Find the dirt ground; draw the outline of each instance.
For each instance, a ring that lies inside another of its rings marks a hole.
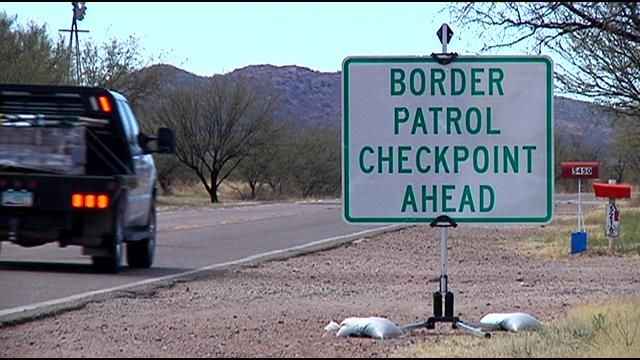
[[[426,226],[417,226],[369,239],[362,239],[348,246],[282,261],[218,272],[196,281],[179,283],[172,287],[145,293],[135,293],[103,302],[89,304],[82,309],[27,323],[0,328],[0,357],[319,357],[387,357],[416,343],[437,341],[443,334],[452,333],[448,325],[440,325],[436,331],[419,330],[395,339],[382,341],[358,338],[338,338],[322,329],[332,320],[339,322],[350,316],[384,316],[401,325],[428,318],[431,311],[431,294],[436,289],[439,272],[439,232]],[[465,320],[476,322],[488,312],[525,311],[545,321],[561,317],[575,304],[640,294],[640,257],[629,257],[581,255],[558,260],[550,260],[529,256],[521,245],[527,237],[540,231],[539,227],[488,228],[462,226],[450,232],[449,270],[450,286],[456,295],[456,312]],[[470,336],[456,330],[455,336]]]

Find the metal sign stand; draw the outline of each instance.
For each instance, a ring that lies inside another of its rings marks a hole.
[[[421,328],[431,329],[435,329],[436,323],[451,323],[453,329],[460,328],[474,335],[490,338],[490,333],[483,331],[479,328],[466,323],[454,315],[454,294],[448,290],[448,228],[453,227],[457,227],[457,223],[447,215],[440,215],[431,222],[430,227],[439,227],[441,231],[441,243],[440,260],[441,270],[439,290],[433,294],[433,315],[424,321],[407,325],[403,328],[409,331]],[[453,33],[447,24],[443,24],[437,33],[443,46],[443,52],[440,54],[431,54],[440,64],[446,64],[450,63],[456,59],[457,53],[447,53],[447,45],[451,38]],[[444,294],[444,317],[443,314],[443,305],[442,298]]]
[[[454,315],[454,294],[448,290],[448,227],[457,227],[457,223],[447,215],[441,215],[432,221],[430,227],[439,227],[441,230],[441,243],[440,260],[441,270],[439,290],[433,294],[433,315],[425,321],[415,323],[404,326],[405,330],[410,331],[422,328],[431,329],[435,329],[436,323],[451,323],[453,329],[460,328],[474,335],[490,338],[490,333],[483,331],[479,328],[464,322]],[[443,294],[444,296],[444,316],[443,313]]]

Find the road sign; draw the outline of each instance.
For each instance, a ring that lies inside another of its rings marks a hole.
[[[451,41],[453,34],[453,32],[449,26],[445,22],[439,29],[436,34],[440,41],[443,45],[447,44]]]
[[[553,63],[545,56],[485,57],[460,56],[451,64],[441,65],[432,57],[349,57],[343,63],[343,213],[345,221],[353,223],[428,223],[439,215],[447,215],[458,222],[479,223],[547,223],[551,221],[553,206]]]
[[[561,165],[562,172],[561,175],[564,178],[599,178],[599,162],[562,162]]]

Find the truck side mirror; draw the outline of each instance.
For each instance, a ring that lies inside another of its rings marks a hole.
[[[174,154],[176,149],[176,145],[175,134],[173,130],[169,128],[159,128],[157,138],[157,153],[167,153]]]

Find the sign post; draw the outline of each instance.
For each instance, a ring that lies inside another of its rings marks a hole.
[[[459,56],[446,50],[453,33],[445,23],[437,32],[443,51],[430,57],[347,57],[343,63],[343,216],[346,222],[357,224],[380,223],[428,223],[441,229],[441,264],[440,291],[434,294],[434,316],[425,322],[411,325],[408,329],[421,327],[434,328],[436,322],[449,322],[483,336],[487,334],[464,323],[454,316],[453,295],[448,289],[447,258],[447,229],[461,223],[550,223],[553,214],[553,65],[549,58],[542,56]],[[444,295],[444,317],[441,309]]]
[[[561,163],[561,177],[566,178],[576,178],[578,187],[577,216],[577,230],[571,234],[571,254],[574,254],[582,252],[586,250],[588,241],[585,224],[584,223],[584,216],[582,210],[581,197],[582,179],[594,179],[599,177],[599,162],[592,161],[590,162],[565,162]]]

